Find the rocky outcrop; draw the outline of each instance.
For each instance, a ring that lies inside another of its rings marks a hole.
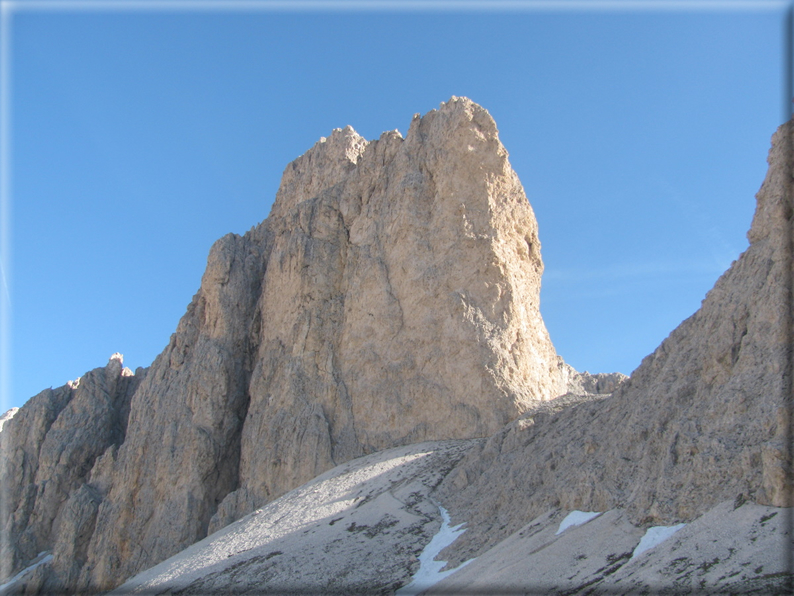
[[[234,510],[241,499],[248,504],[236,516],[331,467],[335,463],[386,447],[432,439],[487,436],[533,403],[564,392],[558,360],[538,311],[541,264],[536,221],[488,113],[468,100],[456,98],[423,118],[415,117],[405,139],[393,131],[368,144],[350,128],[337,131],[287,168],[268,225],[272,240],[256,317],[261,322],[250,386],[251,399],[243,431],[240,478],[243,489],[220,508]]]
[[[600,373],[592,374],[586,371],[581,373],[577,371],[569,365],[565,364],[563,367],[563,375],[567,389],[567,393],[578,395],[600,395],[611,394],[614,392],[628,380],[628,376],[618,372],[612,373]]]
[[[60,534],[38,521],[29,527],[40,528],[14,559],[14,571],[54,545],[76,562],[62,577],[86,590],[105,589],[156,563],[337,464],[385,448],[428,440],[486,437],[539,401],[567,392],[570,372],[555,353],[539,313],[539,287],[542,270],[536,220],[488,112],[468,99],[454,98],[422,117],[415,115],[405,138],[394,130],[369,143],[349,128],[335,131],[286,168],[269,218],[243,236],[227,235],[212,247],[201,286],[163,353],[156,359],[130,401],[124,437],[77,465],[81,482],[69,480],[41,515],[63,510]],[[47,426],[73,389],[64,387],[36,399],[43,404],[42,423],[33,424],[25,406],[6,428],[16,428],[9,445]],[[15,492],[8,500],[13,519],[26,501]],[[51,587],[58,585],[43,563],[38,572]],[[24,515],[13,527],[13,537],[28,531]],[[32,460],[29,475],[46,472]],[[14,487],[32,485],[24,477]]]
[[[229,234],[214,244],[200,288],[163,353],[159,355],[132,400],[127,439],[106,465],[107,492],[98,509],[96,529],[89,544],[87,564],[83,567],[78,585],[101,589],[111,586],[135,571],[150,566],[206,535],[209,521],[221,500],[237,486],[241,430],[248,403],[248,381],[252,365],[250,331],[264,263],[259,243]]]
[[[33,397],[4,425],[0,438],[0,484],[3,488],[1,563],[4,578],[37,557],[38,553],[55,549],[56,557],[51,569],[69,585],[76,581],[75,570],[86,557],[87,540],[93,531],[98,500],[95,487],[89,486],[92,472],[104,455],[117,448],[125,439],[131,396],[145,375],[145,370],[139,368],[136,374],[123,367],[121,355],[114,354],[106,367],[96,369],[58,389],[48,389]]]
[[[794,126],[791,122],[777,130],[769,157],[769,171],[757,198],[757,209],[749,235],[750,246],[712,288],[698,311],[678,327],[609,398],[587,400],[555,407],[556,400],[530,411],[471,452],[441,486],[439,498],[471,528],[453,547],[452,562],[459,562],[492,546],[533,518],[555,507],[599,512],[622,506],[636,525],[663,525],[689,521],[723,501],[752,501],[767,506],[788,507],[792,506],[792,468],[790,436],[792,404],[792,214],[794,210],[792,137]]]

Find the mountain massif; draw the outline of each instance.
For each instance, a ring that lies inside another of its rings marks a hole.
[[[453,566],[475,559],[439,584],[437,590],[501,589],[510,593],[583,593],[614,588],[621,576],[633,591],[674,579],[681,590],[723,585],[739,592],[787,590],[792,570],[784,555],[721,577],[664,572],[675,551],[642,576],[631,573],[631,555],[647,528],[702,521],[707,530],[729,522],[760,534],[782,554],[791,551],[790,528],[757,521],[791,507],[792,262],[793,165],[791,122],[777,130],[750,233],[750,247],[719,280],[697,313],[682,323],[632,375],[578,373],[557,356],[539,313],[539,294],[542,269],[537,223],[489,112],[466,98],[454,98],[422,117],[415,115],[404,139],[396,130],[367,142],[350,127],[334,131],[286,168],[269,217],[243,236],[227,235],[212,246],[201,285],[165,349],[148,369],[125,370],[120,356],[63,387],[42,391],[0,426],[2,469],[0,591],[38,594],[108,591],[150,568],[120,590],[141,593],[395,592],[423,565],[419,553],[450,520],[467,528],[443,553]],[[577,559],[566,549],[544,563],[529,556],[561,541],[547,530],[568,511],[597,511],[601,516],[566,535],[612,522],[600,532],[613,543]],[[515,570],[530,559],[536,574],[517,584]],[[758,549],[733,547],[733,553],[753,561]],[[581,567],[588,558],[608,562],[603,569]],[[534,538],[532,550],[518,543],[521,531]]]

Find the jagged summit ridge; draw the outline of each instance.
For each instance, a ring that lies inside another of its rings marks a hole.
[[[42,551],[56,552],[60,585],[74,585],[87,547],[86,535],[94,521],[101,491],[109,480],[104,472],[125,438],[132,395],[146,375],[146,369],[137,369],[136,374],[123,367],[120,354],[114,354],[106,366],[95,369],[57,389],[47,389],[30,400],[10,419],[6,419],[0,437],[3,518],[0,560],[3,578],[14,574],[21,562],[31,561]]]
[[[337,184],[355,167],[369,143],[354,130],[349,124],[343,129],[334,129],[329,137],[321,137],[312,148],[289,164],[284,171],[270,215],[276,217],[283,216],[285,212],[306,200],[316,197],[320,192]]]
[[[542,265],[536,220],[488,112],[467,98],[454,98],[422,117],[414,116],[405,139],[393,130],[368,143],[350,127],[336,130],[286,167],[269,218],[243,236],[229,234],[213,244],[200,287],[166,347],[145,374],[130,376],[119,419],[124,421],[123,437],[85,460],[78,475],[44,505],[36,469],[17,483],[29,508],[45,507],[48,517],[43,521],[16,510],[22,496],[13,496],[5,523],[13,539],[6,549],[13,572],[42,552],[55,548],[54,560],[39,571],[44,592],[67,585],[89,590],[106,589],[340,463],[373,451],[428,440],[488,436],[537,402],[564,393],[569,372],[555,352],[538,310]],[[8,457],[4,474],[39,448],[40,442],[18,443],[26,430],[19,413],[1,434]],[[43,414],[42,437],[60,418],[61,389],[30,400]],[[112,358],[106,379],[114,378],[121,361]],[[21,531],[30,537],[25,542],[13,541]],[[73,391],[87,391],[84,378]]]

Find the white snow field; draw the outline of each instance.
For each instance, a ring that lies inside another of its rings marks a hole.
[[[585,512],[576,510],[569,513],[562,521],[556,533],[557,536],[570,527],[581,525],[600,515],[603,512]]]
[[[672,526],[656,526],[648,528],[645,534],[640,541],[640,542],[634,550],[631,559],[635,558],[644,552],[655,547],[660,544],[686,525],[682,523]]]
[[[415,596],[424,591],[464,566],[470,563],[473,559],[468,560],[456,568],[442,571],[447,562],[435,560],[442,550],[453,543],[459,535],[465,532],[464,524],[459,524],[455,526],[450,526],[450,516],[446,509],[438,505],[443,521],[442,525],[438,532],[423,550],[419,558],[420,567],[409,584],[396,591],[394,596]]]

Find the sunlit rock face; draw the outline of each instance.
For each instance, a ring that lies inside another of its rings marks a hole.
[[[542,265],[536,220],[488,112],[466,98],[454,98],[422,117],[416,114],[404,139],[396,130],[368,143],[351,128],[339,129],[287,166],[269,218],[243,236],[227,235],[212,246],[201,286],[165,350],[152,365],[124,410],[124,437],[80,463],[81,484],[70,484],[50,499],[46,516],[67,506],[71,516],[59,533],[35,524],[35,548],[50,550],[56,535],[73,545],[75,563],[64,569],[56,553],[46,585],[54,589],[62,577],[90,589],[104,589],[157,562],[337,464],[380,449],[427,440],[483,437],[493,433],[533,404],[565,393],[570,372],[555,353],[538,310]],[[44,490],[26,478],[15,481],[15,491]],[[12,518],[25,498],[15,492],[9,500]],[[61,389],[46,398],[59,404],[70,389]],[[15,568],[37,553],[24,551]],[[14,532],[28,532],[24,515]],[[32,459],[30,477],[40,472]],[[21,421],[15,436],[27,433]]]
[[[243,490],[223,504],[221,514],[243,502],[260,503],[308,479],[337,462],[394,445],[434,439],[486,436],[522,412],[528,404],[564,393],[560,364],[538,311],[541,265],[535,217],[498,138],[495,123],[484,109],[465,99],[454,99],[422,118],[415,117],[405,139],[393,131],[368,144],[350,128],[336,131],[287,168],[268,226],[272,241],[255,318],[259,322],[250,385],[250,403],[243,429],[240,475]]]
[[[555,399],[528,412],[467,455],[459,471],[447,477],[439,491],[452,510],[465,511],[470,529],[456,544],[454,561],[464,561],[552,507],[599,512],[622,506],[635,524],[670,525],[691,520],[722,501],[751,501],[766,506],[791,507],[792,494],[790,430],[792,422],[792,215],[794,211],[792,134],[794,123],[788,122],[774,134],[767,176],[757,196],[757,208],[749,234],[750,246],[716,283],[696,313],[682,323],[609,399],[586,399],[574,407]]]

